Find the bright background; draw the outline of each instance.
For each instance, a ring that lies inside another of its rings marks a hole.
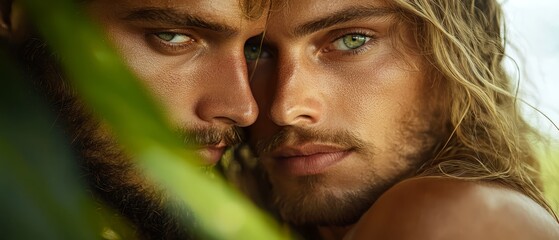
[[[520,76],[514,66],[509,68],[514,77],[520,77],[520,87],[525,100],[539,109],[558,125],[559,123],[559,23],[556,16],[559,11],[559,1],[555,0],[502,0],[508,27],[508,36],[513,46],[508,46],[507,52],[516,60],[521,72]],[[544,132],[549,132],[555,139],[559,139],[559,130],[553,130],[551,124],[542,116],[526,109],[531,119],[537,123]]]
[[[524,109],[528,117],[543,133],[548,134],[553,140],[546,151],[542,151],[542,174],[544,181],[546,194],[554,208],[559,212],[559,130],[554,127],[550,120],[554,123],[559,126],[559,22],[556,15],[559,11],[559,1],[555,0],[502,0],[506,20],[508,25],[507,34],[511,43],[507,49],[509,55],[516,61],[518,69],[509,61],[507,65],[512,75],[520,81],[521,95],[525,101],[534,106],[546,115],[549,119],[525,105]]]

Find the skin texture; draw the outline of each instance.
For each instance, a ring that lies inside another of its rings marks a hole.
[[[297,224],[307,223],[344,225],[356,222],[364,211],[389,187],[413,173],[424,156],[430,154],[438,138],[434,129],[438,125],[436,100],[430,93],[434,88],[431,81],[423,75],[421,58],[412,52],[394,46],[393,41],[403,37],[401,44],[414,48],[410,36],[405,34],[405,26],[399,26],[391,9],[380,1],[362,1],[327,2],[315,1],[290,2],[281,12],[273,13],[269,20],[269,29],[264,40],[266,52],[259,61],[252,87],[261,112],[255,124],[249,128],[249,141],[261,158],[262,164],[273,187],[274,201],[282,217]],[[365,37],[365,44],[353,50],[344,50],[343,38],[352,34]]]
[[[258,113],[257,105],[251,93],[244,52],[246,40],[260,34],[264,28],[264,18],[245,18],[236,0],[180,1],[152,0],[85,1],[82,6],[86,14],[101,26],[110,41],[131,69],[153,94],[167,113],[178,133],[185,136],[185,141],[194,141],[205,164],[213,164],[218,161],[226,147],[239,142],[239,134],[235,128],[248,126],[254,122]],[[183,206],[174,202],[162,191],[145,179],[129,156],[114,141],[109,131],[83,105],[65,79],[55,54],[51,53],[43,42],[21,24],[17,18],[25,15],[5,17],[17,12],[11,10],[17,3],[2,5],[2,35],[6,35],[14,43],[26,68],[32,73],[39,89],[47,98],[58,117],[57,123],[63,126],[72,142],[85,180],[94,196],[128,219],[134,226],[137,235],[143,239],[176,239],[205,238],[193,235],[196,223],[191,216],[178,215]],[[187,133],[194,134],[194,139],[186,137]],[[191,226],[185,227],[184,220],[190,222]]]
[[[480,182],[470,182],[437,177],[426,177],[403,181],[386,192],[363,216],[353,229],[344,239],[348,240],[369,239],[373,236],[380,239],[396,239],[400,240],[409,239],[465,239],[557,239],[559,235],[558,223],[540,206],[523,194],[503,187],[499,185]]]
[[[263,21],[251,21],[241,18],[242,14],[236,1],[223,0],[209,1],[116,1],[98,0],[87,4],[87,9],[95,19],[105,28],[107,35],[132,69],[162,103],[169,114],[171,121],[180,128],[188,130],[213,128],[217,131],[229,130],[233,126],[246,126],[253,123],[258,113],[258,109],[250,91],[246,63],[244,59],[244,42],[249,38],[260,33],[263,29]],[[221,154],[216,154],[225,145],[217,141],[215,152],[200,151],[212,163],[216,162]],[[206,21],[202,23],[193,22],[188,23],[188,17]]]
[[[423,163],[434,157],[449,137],[448,119],[443,110],[448,103],[442,100],[443,85],[428,76],[433,70],[421,55],[408,26],[398,18],[388,2],[374,0],[328,1],[309,0],[305,1],[289,1],[281,11],[273,12],[268,21],[269,28],[263,41],[263,53],[257,64],[255,76],[251,83],[260,111],[257,121],[248,128],[249,143],[260,160],[260,164],[270,185],[264,191],[272,196],[264,201],[286,221],[298,227],[316,232],[310,239],[457,239],[554,239],[559,226],[543,208],[526,196],[496,183],[467,181],[442,178],[424,180],[413,178]]]

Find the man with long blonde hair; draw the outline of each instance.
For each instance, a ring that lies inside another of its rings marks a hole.
[[[249,143],[258,158],[258,169],[262,169],[267,183],[261,183],[260,200],[283,220],[302,229],[310,238],[343,239],[559,239],[559,225],[553,212],[542,196],[537,170],[537,163],[530,140],[537,134],[520,114],[514,85],[503,69],[502,61],[505,56],[501,7],[496,0],[369,0],[334,1],[307,0],[303,1],[286,1],[282,8],[271,13],[262,47],[258,38],[253,43],[254,55],[246,55],[256,64],[251,85],[261,113],[255,123],[248,128]]]
[[[236,128],[248,126],[253,123],[258,113],[257,105],[250,91],[244,51],[245,40],[260,34],[263,30],[268,1],[264,0],[87,0],[76,0],[83,11],[102,27],[110,41],[131,69],[158,100],[168,114],[169,120],[188,141],[196,140],[196,150],[207,165],[214,165],[221,157],[226,148],[240,141]],[[159,187],[147,180],[129,154],[125,154],[108,129],[84,105],[66,77],[57,56],[35,32],[26,18],[20,0],[0,0],[0,36],[9,44],[29,74],[33,76],[34,84],[45,95],[57,117],[56,125],[62,127],[66,132],[76,153],[84,177],[94,197],[133,224],[133,237],[118,232],[116,237],[148,239],[188,239],[201,236],[191,228],[195,225],[190,216],[181,215],[183,206],[170,200],[166,193]],[[69,29],[67,35],[59,37],[72,38],[74,33]]]

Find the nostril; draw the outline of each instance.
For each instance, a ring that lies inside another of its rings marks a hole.
[[[258,108],[249,106],[251,104],[243,104],[245,105],[225,106],[218,108],[215,107],[210,109],[206,107],[205,111],[201,111],[205,114],[199,116],[204,120],[213,124],[226,125],[234,125],[240,127],[245,127],[250,125],[254,123],[258,115]],[[242,106],[244,107],[237,107]],[[245,107],[248,106],[248,108]]]
[[[255,101],[250,94],[239,93],[239,91],[234,91],[236,94],[232,94],[233,89],[227,89],[229,92],[219,94],[220,97],[212,96],[217,93],[200,98],[196,105],[196,109],[195,111],[199,119],[207,123],[222,125],[233,125],[242,127],[251,125],[256,120],[258,113],[258,108]]]
[[[307,121],[311,122],[309,121],[314,121],[314,117],[313,117],[310,115],[301,115],[297,117],[300,120]]]
[[[322,112],[322,105],[320,101],[316,99],[307,98],[300,100],[296,101],[296,98],[289,98],[289,101],[280,101],[283,99],[278,97],[272,106],[270,111],[268,115],[275,124],[279,126],[300,125],[304,125],[315,124],[319,122],[321,118]]]
[[[226,117],[214,117],[214,121],[229,125],[237,125],[237,122],[234,120],[230,118]]]

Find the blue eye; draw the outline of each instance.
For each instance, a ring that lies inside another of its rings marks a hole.
[[[156,33],[155,36],[164,41],[174,44],[180,44],[189,42],[193,40],[192,38],[187,35],[178,33],[166,32],[162,32],[160,33]]]
[[[356,49],[362,46],[368,42],[371,38],[362,34],[349,34],[341,37],[335,40],[332,44],[335,50],[339,50],[344,51]]]

